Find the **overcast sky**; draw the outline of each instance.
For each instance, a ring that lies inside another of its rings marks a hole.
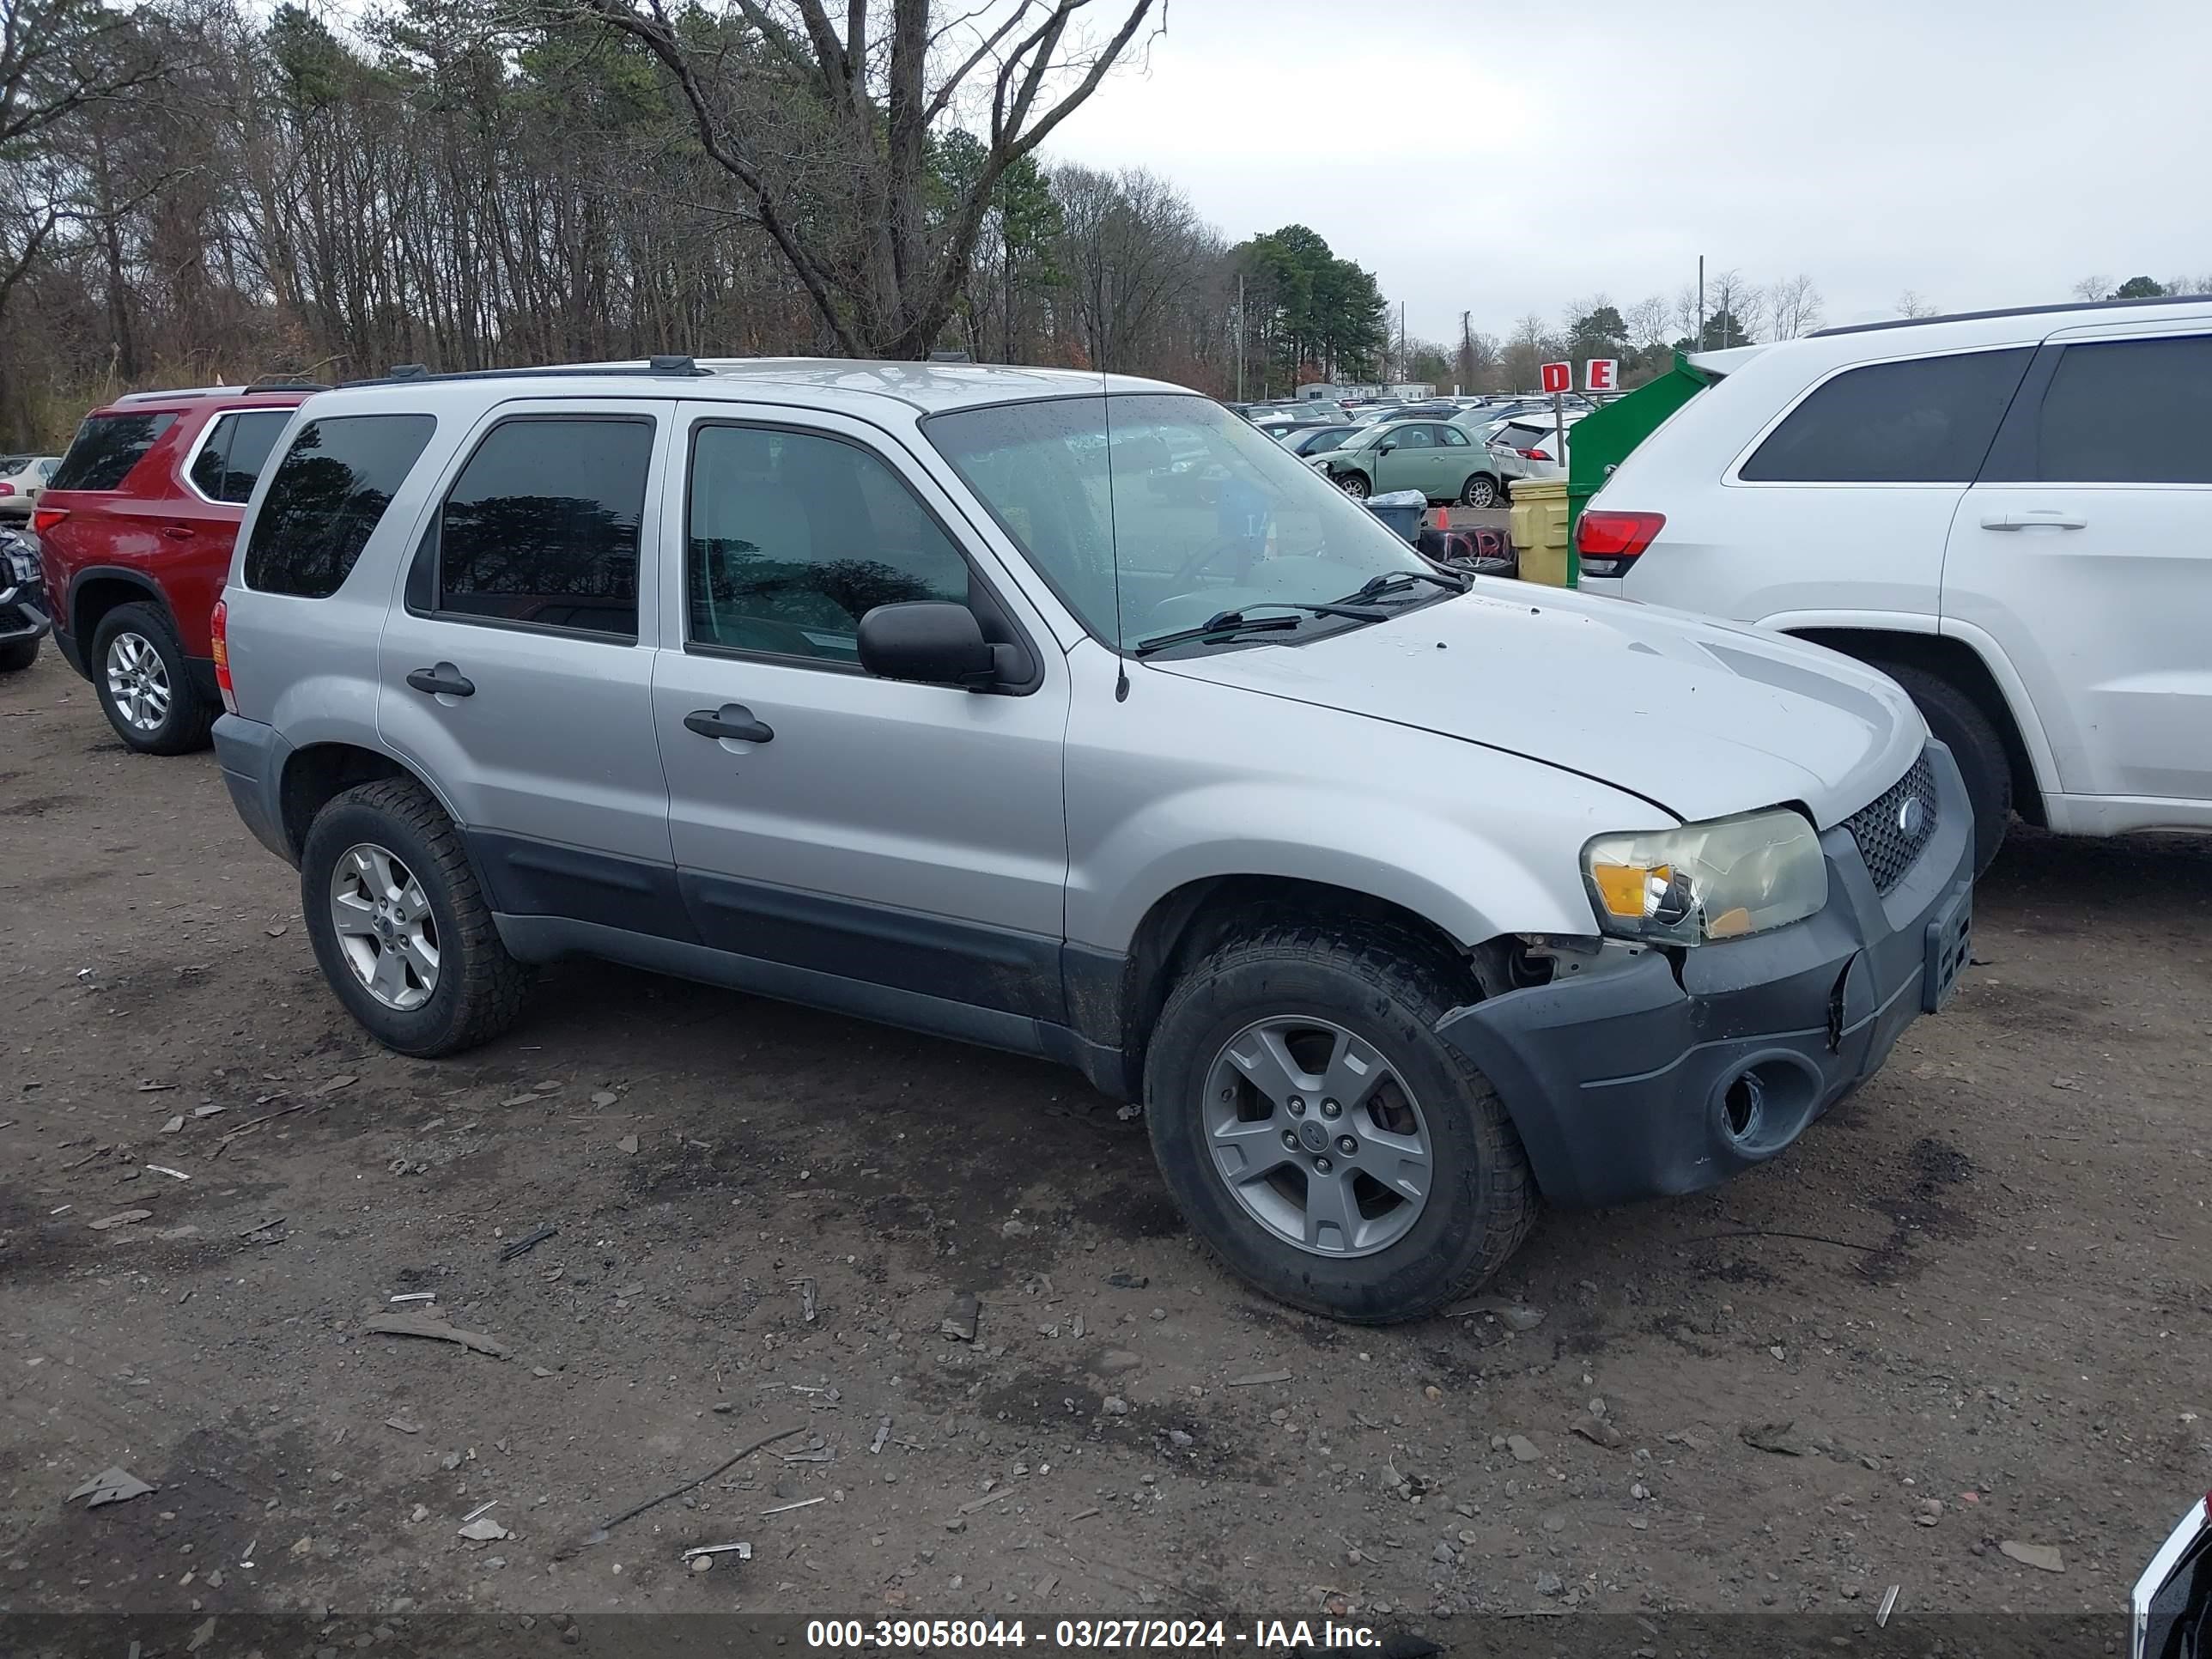
[[[1737,0],[1175,0],[1146,67],[1121,71],[1053,136],[1051,154],[1098,167],[1144,167],[1170,177],[1231,240],[1302,222],[1375,274],[1416,337],[1456,338],[1462,309],[1500,337],[1530,310],[1554,319],[1571,300],[1602,290],[1623,307],[1694,279],[1697,256],[1758,283],[1804,271],[1816,281],[1831,324],[1888,317],[1907,288],[1951,310],[2063,300],[2082,276],[2212,274],[2212,196],[2203,170],[2212,147],[2212,3],[2141,0],[2061,5],[2041,0],[1789,0],[1757,5]]]

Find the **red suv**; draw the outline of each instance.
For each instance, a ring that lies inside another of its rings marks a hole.
[[[223,587],[239,525],[257,478],[294,409],[320,386],[288,382],[129,394],[86,416],[34,512],[56,641],[68,663],[93,684],[110,722],[128,746],[144,752],[174,755],[204,746],[220,705],[210,633],[210,615]]]

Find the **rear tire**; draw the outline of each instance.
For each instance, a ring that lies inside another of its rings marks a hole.
[[[38,636],[27,639],[10,641],[0,647],[0,673],[21,672],[33,666],[40,653],[41,641]]]
[[[1144,1093],[1151,1137],[1165,1182],[1199,1240],[1232,1270],[1277,1300],[1351,1322],[1380,1324],[1420,1317],[1489,1277],[1518,1249],[1537,1215],[1537,1192],[1522,1145],[1493,1087],[1434,1030],[1443,1013],[1473,994],[1451,988],[1466,968],[1414,932],[1383,922],[1299,924],[1281,921],[1228,943],[1185,972],[1170,993],[1150,1039]],[[1278,1097],[1243,1067],[1255,1030],[1265,1043],[1273,1027],[1289,1030],[1279,1047],[1309,1078]],[[1355,1166],[1405,1174],[1388,1148],[1414,1141],[1425,1150],[1417,1201],[1353,1174]],[[1373,1239],[1329,1229],[1322,1193],[1333,1177],[1360,1197],[1352,1226]],[[1325,1097],[1327,1076],[1365,1075],[1379,1121]],[[1367,1062],[1348,1068],[1331,1057],[1329,1033],[1364,1047]],[[1227,1138],[1264,1125],[1237,1151]],[[1358,1151],[1347,1157],[1337,1139],[1350,1131]],[[1319,1244],[1293,1242],[1301,1224]],[[1284,1146],[1319,1124],[1320,1136]],[[1307,1030],[1321,1048],[1301,1051]],[[1397,1140],[1369,1140],[1378,1128]],[[1233,1182],[1224,1163],[1244,1172]]]
[[[1458,498],[1459,504],[1473,508],[1486,508],[1493,507],[1499,495],[1497,482],[1487,475],[1475,474],[1467,480]]]
[[[2008,831],[2012,811],[2012,775],[2009,753],[1996,730],[1978,703],[1950,682],[1926,670],[1911,665],[1877,661],[1874,663],[1907,691],[1926,720],[1933,735],[1950,749],[1958,765],[1975,820],[1974,873],[1978,878],[1989,869]]]
[[[1356,501],[1365,501],[1370,493],[1371,486],[1366,476],[1356,471],[1334,475],[1334,481],[1343,492]]]
[[[104,616],[94,636],[88,668],[102,710],[125,744],[140,753],[177,756],[207,747],[216,708],[201,699],[191,681],[190,666],[168,614],[155,604],[136,602],[117,606]]]
[[[384,779],[343,791],[318,811],[307,836],[301,861],[302,907],[313,948],[328,983],[349,1013],[382,1044],[404,1054],[428,1058],[456,1053],[490,1040],[513,1024],[527,989],[527,970],[506,951],[459,830],[426,790],[413,780]],[[357,927],[351,940],[342,939],[333,892],[342,876],[341,862],[362,848],[374,850],[426,898],[436,969],[424,997],[421,976],[394,981],[398,998],[380,996],[356,963],[380,961],[385,950]]]

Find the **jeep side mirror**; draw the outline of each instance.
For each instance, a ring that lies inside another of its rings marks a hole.
[[[861,617],[857,634],[858,655],[865,671],[878,678],[927,684],[961,685],[976,690],[988,690],[1012,677],[1016,653],[1011,646],[994,646],[985,640],[980,623],[968,606],[947,601],[915,601],[874,606]]]

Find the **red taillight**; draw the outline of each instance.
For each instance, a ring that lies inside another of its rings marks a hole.
[[[0,480],[0,497],[13,495],[15,492],[15,488],[11,483]]]
[[[1650,545],[1665,524],[1664,515],[1657,513],[1587,510],[1581,514],[1576,528],[1576,548],[1583,574],[1594,576],[1620,576]]]
[[[225,709],[234,715],[239,712],[229,664],[227,640],[227,600],[218,600],[210,615],[210,623],[212,655],[219,692]]]
[[[1546,452],[1540,448],[1534,448],[1523,452],[1523,458],[1530,460],[1548,462],[1551,459]]]
[[[66,508],[40,507],[34,511],[32,522],[33,530],[42,535],[70,516]]]

